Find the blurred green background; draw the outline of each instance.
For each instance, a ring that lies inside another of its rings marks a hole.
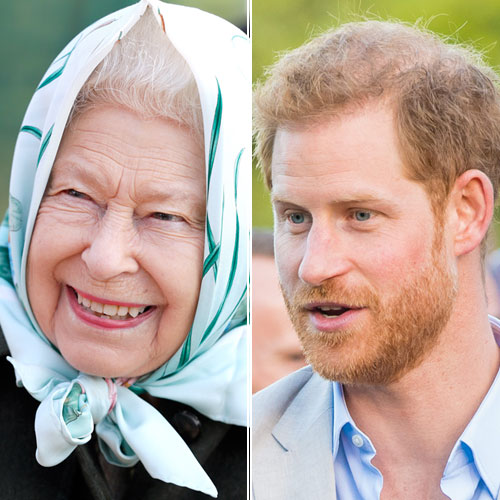
[[[279,52],[297,47],[316,33],[343,22],[357,19],[361,16],[375,16],[385,19],[393,18],[413,22],[421,18],[426,21],[430,20],[428,26],[432,31],[445,35],[452,35],[461,42],[469,43],[486,54],[486,60],[497,69],[500,64],[500,47],[497,42],[500,38],[500,5],[497,0],[423,0],[253,0],[252,32],[253,58],[253,76],[255,81],[261,78],[264,67],[272,63]],[[272,227],[272,215],[268,199],[268,194],[261,180],[260,175],[254,168],[253,175],[253,227]]]
[[[137,2],[133,0],[20,0],[2,2],[2,14],[0,18],[0,59],[2,66],[0,77],[0,89],[2,96],[0,119],[0,215],[4,213],[8,204],[8,189],[10,169],[16,137],[29,101],[38,83],[51,62],[63,47],[79,32],[91,23],[107,14]],[[198,7],[227,19],[246,31],[247,17],[246,0],[181,0],[174,3]]]

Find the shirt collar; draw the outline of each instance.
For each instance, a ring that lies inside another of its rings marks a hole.
[[[356,425],[349,412],[344,397],[343,388],[341,384],[337,382],[332,382],[333,394],[333,439],[332,448],[334,461],[336,459],[342,434],[346,434],[349,444],[352,440],[353,436],[361,437],[363,445],[358,445],[357,447],[361,446],[360,450],[368,461],[375,455],[375,449],[368,436],[361,431]]]
[[[333,444],[332,448],[334,461],[335,460],[338,452],[340,436],[343,428],[348,422],[354,423],[351,418],[347,409],[343,394],[343,390],[341,384],[337,382],[332,382],[333,396]]]
[[[483,401],[457,442],[450,456],[448,466],[454,457],[458,457],[457,448],[464,445],[468,448],[466,454],[472,452],[474,463],[478,472],[494,499],[500,493],[500,479],[498,454],[500,450],[500,369]],[[356,432],[360,434],[371,444],[369,438],[360,431],[350,415],[345,402],[342,385],[334,381],[332,385],[333,395],[333,457],[335,461],[338,451],[340,438],[345,426],[351,426]],[[498,345],[500,346],[500,320],[490,315],[489,320]]]

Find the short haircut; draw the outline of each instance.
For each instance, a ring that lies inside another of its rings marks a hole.
[[[122,106],[135,112],[145,118],[165,117],[188,127],[203,145],[203,126],[200,99],[194,76],[187,63],[163,31],[149,6],[142,17],[120,41],[116,43],[112,50],[97,67],[81,89],[73,107],[71,119],[92,107],[107,104]]]
[[[401,23],[378,21],[363,21],[343,25],[326,32],[280,58],[267,72],[265,82],[256,86],[254,102],[256,154],[269,188],[272,184],[271,164],[274,141],[277,129],[317,123],[373,101],[382,100],[392,109],[399,148],[408,178],[423,183],[435,210],[442,205],[457,178],[468,169],[480,169],[491,179],[496,197],[500,174],[500,110],[497,74],[485,64],[477,51],[442,39],[426,30]]]

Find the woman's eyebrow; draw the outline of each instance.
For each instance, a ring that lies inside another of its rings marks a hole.
[[[54,166],[52,178],[50,184],[52,187],[54,181],[59,182],[65,182],[69,179],[81,182],[95,190],[101,192],[111,185],[110,181],[112,177],[109,173],[102,169],[98,168],[90,168],[81,163],[63,160],[59,160]],[[189,189],[181,191],[169,188],[168,184],[164,187],[160,187],[158,182],[141,182],[135,186],[134,197],[138,203],[143,203],[150,202],[159,203],[167,201],[172,201],[185,204],[205,206],[205,199],[197,199],[195,189],[191,190]]]
[[[102,189],[103,186],[109,186],[109,181],[112,177],[103,169],[91,167],[82,163],[67,159],[56,159],[51,176],[50,184],[52,185],[54,181],[62,181],[73,180],[84,182],[92,187],[98,188]]]
[[[170,200],[193,203],[197,201],[205,201],[203,200],[196,200],[194,192],[164,189],[159,189],[157,185],[152,186],[142,186],[143,189],[136,193],[136,198],[138,202],[161,202]]]

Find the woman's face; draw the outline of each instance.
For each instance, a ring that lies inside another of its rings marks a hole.
[[[204,153],[191,132],[166,119],[144,120],[134,113],[122,108],[107,105],[85,111],[66,131],[54,165],[50,182],[38,213],[28,257],[28,292],[32,309],[42,330],[72,366],[85,373],[108,377],[132,377],[142,375],[160,366],[176,352],[189,332],[194,317],[201,283],[204,241],[205,203]]]

